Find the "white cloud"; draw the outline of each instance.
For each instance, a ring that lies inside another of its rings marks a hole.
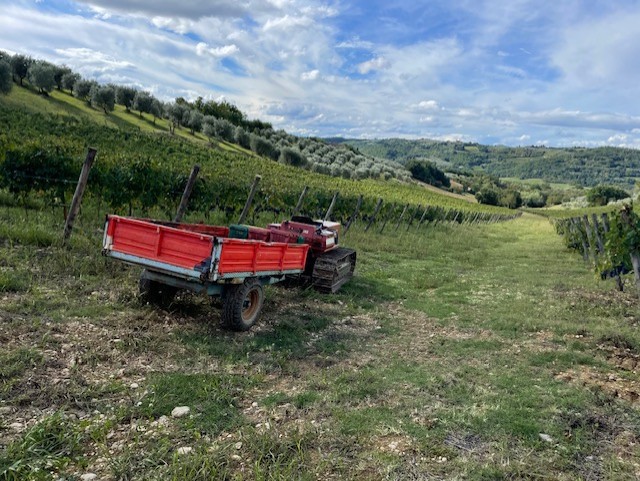
[[[302,16],[298,17],[294,16],[286,15],[283,17],[272,19],[267,20],[263,27],[263,31],[267,31],[275,29],[288,30],[293,28],[302,27],[306,27],[310,26],[313,22],[310,17]]]
[[[301,75],[301,80],[305,81],[309,81],[316,80],[318,79],[320,75],[320,71],[316,69],[307,72],[303,72]]]
[[[423,100],[418,103],[418,108],[421,110],[439,110],[439,106],[437,101],[433,100]]]
[[[389,68],[390,64],[388,60],[383,57],[378,57],[359,64],[358,67],[358,71],[363,75],[371,72],[377,70],[385,69]]]
[[[198,0],[164,0],[160,1],[152,0],[78,0],[79,2],[87,4],[103,12],[107,11],[157,16],[187,18],[195,19],[209,16],[237,18],[249,12],[253,4],[262,3],[261,7],[269,6],[274,7],[272,2],[253,2],[245,0],[209,0],[205,2]]]
[[[202,56],[208,55],[216,58],[220,58],[230,56],[238,52],[239,51],[238,47],[234,44],[228,45],[221,47],[217,47],[213,48],[203,42],[201,42],[196,45],[196,51],[197,55]]]

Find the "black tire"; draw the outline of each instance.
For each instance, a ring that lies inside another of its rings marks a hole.
[[[142,277],[141,276],[139,284],[139,290],[140,298],[143,302],[147,302],[158,305],[163,306],[169,305],[177,293],[177,287],[171,286],[155,281]]]
[[[254,278],[247,278],[243,284],[228,286],[226,287],[223,295],[222,322],[224,326],[235,331],[247,331],[254,325],[258,318],[264,301],[264,291],[262,286],[258,280]]]

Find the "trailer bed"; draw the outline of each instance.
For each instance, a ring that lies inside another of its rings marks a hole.
[[[202,282],[225,282],[249,277],[278,276],[304,272],[309,245],[278,242],[267,242],[259,240],[229,238],[229,228],[199,224],[183,224],[110,215],[106,219],[103,247],[104,254],[157,272],[190,280],[196,280]]]

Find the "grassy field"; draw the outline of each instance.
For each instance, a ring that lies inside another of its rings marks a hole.
[[[246,335],[219,329],[220,309],[205,298],[184,294],[166,309],[143,304],[137,297],[138,270],[100,256],[101,216],[87,205],[70,248],[59,248],[60,212],[13,207],[6,196],[0,211],[0,479],[77,479],[88,472],[109,480],[307,479],[460,479],[483,480],[518,479],[606,480],[637,479],[640,475],[639,302],[631,293],[617,293],[611,283],[598,281],[579,258],[566,252],[548,220],[529,214],[511,222],[478,226],[445,225],[378,235],[355,227],[343,242],[358,249],[358,275],[338,295],[328,296],[301,289],[270,288],[261,321]],[[170,416],[176,406],[189,406],[190,414],[178,418]]]

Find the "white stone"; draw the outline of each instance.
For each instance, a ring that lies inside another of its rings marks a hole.
[[[550,442],[549,443],[553,442],[553,438],[547,434],[541,433],[539,433],[539,435],[540,439],[546,442]]]
[[[18,422],[14,422],[9,425],[10,428],[17,431],[21,431],[23,428],[23,424]]]
[[[135,389],[139,388],[139,384],[134,382],[135,383],[131,383],[130,386],[131,389]]]
[[[191,447],[181,447],[177,449],[177,454],[182,455],[189,454],[194,449]]]
[[[239,461],[242,459],[241,456],[237,455],[238,454],[234,454],[232,456],[231,454],[231,458],[234,460]]]
[[[79,478],[83,481],[92,481],[97,479],[98,478],[97,474],[93,473],[85,473]]]
[[[235,448],[235,449],[239,450],[241,449],[243,444],[241,443],[243,442],[237,442],[237,444],[236,442],[234,446]]]
[[[171,415],[172,417],[177,418],[185,416],[189,414],[191,409],[187,406],[179,406],[177,407],[176,407],[172,410]]]

